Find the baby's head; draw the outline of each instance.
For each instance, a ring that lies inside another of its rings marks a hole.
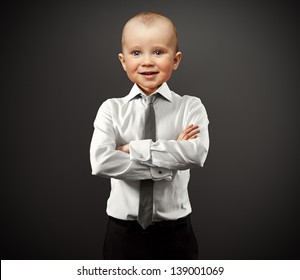
[[[175,52],[178,52],[178,40],[177,31],[172,21],[167,17],[161,14],[154,12],[141,12],[127,21],[127,22],[124,26],[122,34],[122,51],[126,42],[126,37],[128,30],[130,33],[130,27],[133,25],[142,25],[145,27],[152,27],[152,26],[161,24],[168,28],[168,33],[164,35],[168,35],[172,41],[172,42]]]
[[[181,52],[178,52],[178,42],[176,29],[170,19],[160,14],[151,12],[143,12],[130,19],[124,26],[122,36],[122,53],[119,54],[120,61],[130,80],[138,85],[146,94],[150,94],[157,90],[161,84],[167,81],[171,76],[173,71],[177,69],[182,56]]]

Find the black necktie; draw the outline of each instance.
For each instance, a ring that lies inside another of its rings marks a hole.
[[[140,183],[140,189],[139,208],[138,217],[137,219],[141,226],[145,229],[152,223],[153,207],[153,184],[154,184],[153,180],[149,179],[150,180],[142,180]],[[147,106],[145,112],[145,130],[144,139],[151,139],[156,142],[156,139],[155,112],[153,107],[153,103],[157,95],[153,95],[147,96],[146,101]]]

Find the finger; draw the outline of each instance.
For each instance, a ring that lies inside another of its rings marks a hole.
[[[201,131],[197,128],[194,129],[190,131],[190,132],[185,135],[187,135],[191,136],[200,132]]]
[[[193,130],[188,133],[182,135],[182,139],[184,140],[188,140],[189,139],[196,134],[197,134],[201,131],[197,129],[195,129]]]
[[[193,125],[193,124],[189,126],[183,131],[184,134],[188,134],[192,131],[198,128],[198,125]]]
[[[194,131],[198,128],[198,125],[190,124],[181,132],[182,133],[178,136],[177,141],[183,140],[187,140],[196,133],[199,133],[199,130],[198,132]]]
[[[196,129],[192,131],[186,135],[188,138],[189,139],[195,135],[196,135],[201,132],[200,131],[199,129]]]
[[[192,125],[193,127],[193,124],[189,124],[184,130],[184,131],[191,127]]]

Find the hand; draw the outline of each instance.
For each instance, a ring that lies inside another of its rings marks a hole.
[[[129,144],[127,144],[125,145],[116,147],[116,150],[118,150],[129,154]]]
[[[195,125],[191,124],[187,126],[182,133],[178,136],[177,141],[185,140],[189,140],[197,138],[197,134],[201,132],[200,131],[198,128],[198,125]]]
[[[195,125],[191,124],[187,126],[182,133],[178,136],[177,141],[185,140],[189,140],[197,138],[197,134],[200,133],[200,130],[198,129],[198,125]],[[118,150],[129,154],[130,153],[129,148],[129,144],[127,144],[125,145],[116,147],[116,150]]]

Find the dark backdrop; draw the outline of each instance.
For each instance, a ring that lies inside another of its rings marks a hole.
[[[119,1],[113,0],[106,3],[102,1],[11,2],[10,6],[3,7],[1,49],[2,79],[1,83],[2,131],[1,233],[2,237],[1,259],[96,259],[102,257],[102,246],[106,224],[106,202],[110,189],[110,180],[90,175],[89,146],[93,130],[93,122],[100,104],[109,97],[120,97],[127,94],[131,86],[116,57],[120,49],[121,29],[126,20],[138,12],[145,10],[154,10],[164,13],[173,19],[178,31],[183,60],[178,70],[169,82],[169,86],[179,94],[195,95],[201,98],[209,113],[211,145],[205,168],[193,170],[189,188],[193,209],[193,222],[199,245],[200,259],[299,259],[299,155],[299,36],[297,27],[299,10],[293,1],[266,2],[262,1]]]

